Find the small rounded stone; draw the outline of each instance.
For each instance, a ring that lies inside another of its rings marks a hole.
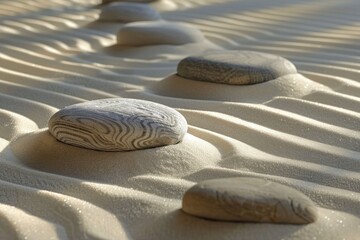
[[[107,4],[115,2],[124,2],[139,3],[150,3],[155,1],[157,0],[102,0],[102,4]]]
[[[185,118],[177,111],[161,104],[137,99],[110,98],[98,100],[72,105],[61,110],[54,114],[49,121],[48,125],[50,133],[58,140],[64,143],[76,146],[95,150],[106,151],[123,151],[143,149],[168,145],[175,144],[181,141],[187,131],[187,123]]]
[[[184,194],[182,206],[183,211],[192,215],[209,219],[228,221],[255,222],[285,223],[292,224],[304,224],[316,221],[317,210],[312,201],[306,196],[300,192],[292,188],[273,182],[259,178],[243,177],[237,178],[231,178],[207,180],[197,184],[191,188]]]
[[[108,5],[103,8],[99,17],[99,21],[114,21],[126,23],[130,22],[143,21],[152,21],[161,19],[161,18],[157,11],[146,4],[138,3],[128,3],[124,2],[122,3],[113,3]]]
[[[276,79],[277,78],[285,75],[298,73],[295,66],[288,60],[279,56],[264,53],[248,51],[215,51],[217,52],[208,53],[201,56],[194,56],[188,57],[179,62],[177,70],[178,75],[185,78],[195,80],[219,83],[237,85],[254,84]]]
[[[181,23],[177,23],[162,21],[155,21],[151,22],[136,22],[127,24],[122,28],[119,31],[117,35],[117,42],[119,45],[132,46],[160,45],[162,44],[167,45],[181,45],[191,43],[203,42],[205,40],[203,35],[201,31],[186,24]]]

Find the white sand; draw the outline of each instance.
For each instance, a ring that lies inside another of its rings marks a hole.
[[[206,38],[205,42],[183,45],[164,45],[133,47],[115,46],[116,34],[123,24],[97,22],[100,11],[97,0],[49,1],[1,0],[0,14],[0,239],[287,239],[359,239],[360,232],[360,18],[358,0],[296,1],[228,0],[165,0],[152,3],[165,20],[188,23],[201,30]],[[76,103],[108,97],[125,97],[149,100],[175,108],[185,116],[190,126],[183,142],[177,145],[132,152],[114,153],[92,151],[62,144],[50,136],[46,128],[48,119],[60,108]],[[265,178],[296,188],[312,199],[319,208],[319,218],[314,224],[304,225],[229,223],[204,220],[187,215],[180,210],[183,193],[200,180],[235,176],[252,176]],[[294,63],[300,73],[257,85],[241,87],[193,81],[174,76],[177,64],[183,57],[200,53],[208,49],[230,49],[259,51],[283,56]]]

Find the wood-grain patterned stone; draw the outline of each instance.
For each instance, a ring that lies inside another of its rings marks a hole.
[[[123,151],[143,149],[168,145],[175,144],[181,141],[187,131],[187,124],[186,120],[180,113],[173,109],[157,103],[135,99],[112,98],[92,101],[73,105],[65,108],[59,111],[52,116],[48,124],[50,133],[58,140],[64,143],[76,146],[95,150],[106,151]]]
[[[179,62],[177,70],[178,75],[185,78],[194,80],[219,83],[228,84],[239,85],[254,84],[269,81],[285,75],[298,73],[295,66],[288,60],[279,56],[258,52],[246,51],[214,51],[216,52],[207,53],[201,56],[191,56],[186,58]]]

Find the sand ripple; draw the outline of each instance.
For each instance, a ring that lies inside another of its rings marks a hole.
[[[100,11],[99,1],[72,1],[1,1],[0,14],[0,182],[0,239],[201,239],[234,239],[246,235],[250,239],[282,238],[287,239],[355,239],[360,233],[360,89],[359,0],[334,1],[271,1],[169,0],[153,3],[165,20],[188,23],[201,30],[207,40],[202,44],[127,47],[115,45],[117,33],[122,24],[97,22]],[[121,97],[136,98],[158,102],[175,108],[185,116],[190,126],[183,142],[177,145],[132,152],[110,153],[98,152],[65,145],[51,137],[46,128],[48,119],[59,109],[72,104],[109,97]],[[318,221],[307,226],[221,223],[194,218],[180,211],[182,194],[196,182],[208,179],[235,176],[262,177],[291,186],[303,192],[315,202],[321,213]],[[294,63],[300,73],[282,77],[276,80],[253,86],[231,86],[187,80],[174,75],[178,62],[187,55],[199,53],[207,49],[249,50],[281,55]]]

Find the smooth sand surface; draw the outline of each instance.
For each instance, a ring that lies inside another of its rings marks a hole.
[[[0,239],[267,239],[360,239],[360,95],[360,4],[358,0],[296,1],[276,0],[272,1],[252,0],[164,0],[151,3],[160,13],[164,21],[187,23],[201,31],[205,37],[204,41],[182,45],[151,45],[134,47],[116,45],[116,36],[124,24],[98,21],[101,8],[100,1],[79,0],[75,1],[17,0],[4,0],[0,5]],[[174,108],[184,115],[189,125],[189,129],[182,142],[176,145],[129,152],[101,152],[74,147],[57,141],[47,131],[47,121],[59,109],[72,104],[110,97],[135,98],[157,102]],[[306,194],[318,206],[319,217],[317,221],[307,225],[261,224],[210,221],[188,215],[181,211],[181,200],[184,192],[196,183],[203,180],[239,176],[260,177],[290,186]],[[216,49],[259,51],[282,56],[290,60],[299,72],[260,84],[245,86],[235,86],[188,80],[175,75],[177,64],[184,57]]]

